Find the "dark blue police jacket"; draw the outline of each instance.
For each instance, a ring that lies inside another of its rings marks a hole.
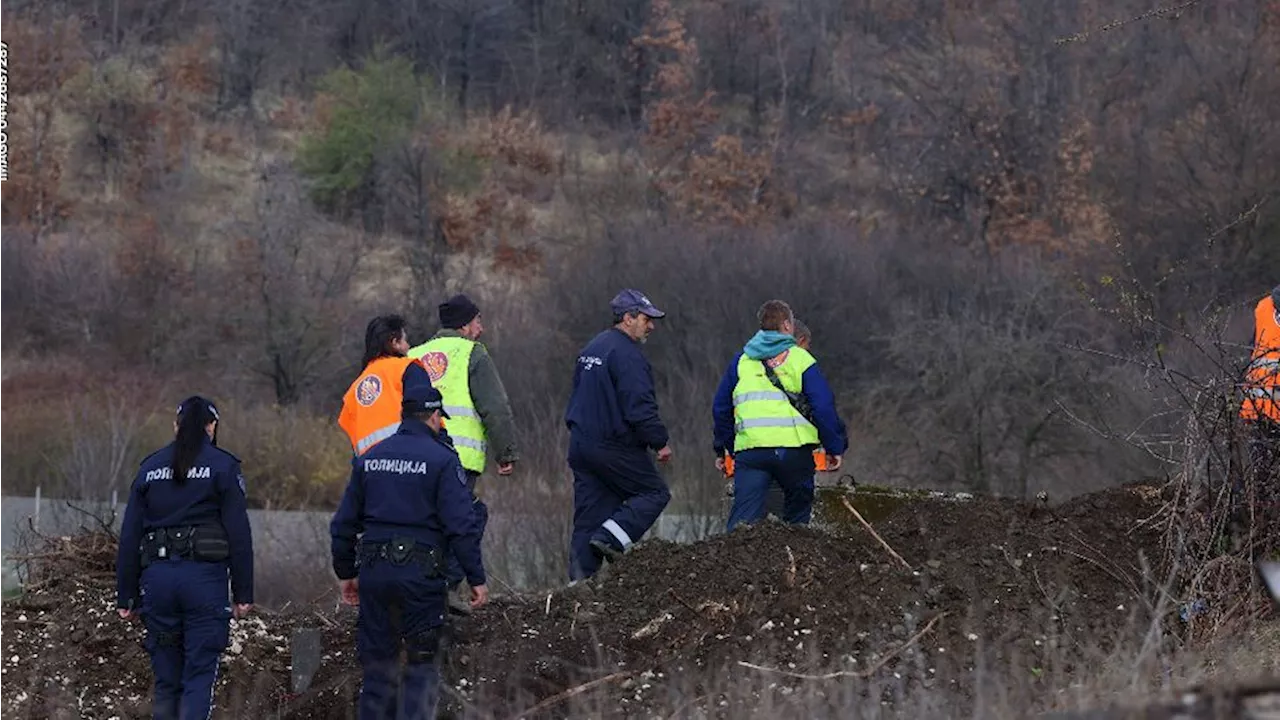
[[[597,335],[580,353],[575,367],[572,392],[565,416],[565,422],[575,439],[619,445],[658,449],[668,445],[669,435],[659,416],[651,366],[641,351],[639,344],[617,328],[612,328]]]
[[[247,512],[245,485],[238,458],[206,440],[182,483],[173,482],[172,472],[175,444],[170,444],[145,458],[132,485],[122,524],[117,562],[117,606],[123,608],[138,607],[141,564],[140,544],[144,533],[161,528],[212,525],[220,525],[225,529],[230,547],[229,559],[233,601],[238,604],[253,603],[253,551],[251,530]]]
[[[397,433],[352,460],[352,476],[330,526],[334,572],[340,580],[356,577],[356,536],[362,532],[365,543],[387,542],[394,537],[407,537],[445,552],[454,549],[471,587],[486,583],[481,553],[481,538],[465,473],[451,444],[419,420],[403,420]]]

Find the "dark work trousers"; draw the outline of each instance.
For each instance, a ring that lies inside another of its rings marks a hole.
[[[815,467],[811,448],[755,448],[734,453],[734,490],[733,503],[726,529],[731,531],[739,524],[757,522],[765,517],[767,496],[771,485],[777,483],[784,496],[782,518],[786,523],[807,524],[811,520],[814,492]]]
[[[357,624],[357,650],[363,673],[359,704],[359,720],[434,720],[439,697],[440,659],[440,636],[445,614],[447,591],[444,579],[420,561],[412,560],[400,566],[382,557],[362,562],[358,577],[359,609]],[[402,642],[406,653],[405,665],[400,666],[400,651]]]
[[[464,470],[466,475],[468,488],[473,498],[473,509],[477,516],[482,539],[487,524],[488,516],[487,505],[474,496],[474,490],[480,473],[469,470]],[[445,576],[449,587],[453,588],[465,578],[465,574],[459,561],[451,549],[447,556],[447,567]]]
[[[670,491],[646,448],[635,446],[622,446],[571,437],[567,461],[574,475],[574,521],[570,552],[570,580],[578,580],[592,576],[599,568],[599,562],[589,545],[593,539],[598,539],[624,551],[652,527],[670,500]]]
[[[785,518],[785,493],[780,484],[775,481],[770,483],[766,496],[766,514],[771,514],[780,519]]]
[[[202,562],[179,558],[153,561],[141,574],[142,619],[147,630],[145,646],[150,655],[155,678],[153,716],[156,720],[203,719],[210,717],[219,658],[228,645],[231,613],[228,585],[228,566],[226,562]]]

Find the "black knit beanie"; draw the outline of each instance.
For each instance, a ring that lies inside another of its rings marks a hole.
[[[465,294],[458,294],[439,305],[439,318],[442,327],[448,329],[458,329],[470,323],[480,312],[479,308]]]

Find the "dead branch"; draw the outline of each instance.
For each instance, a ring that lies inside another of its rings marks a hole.
[[[841,498],[841,501],[844,505],[862,525],[887,551],[891,555],[910,571],[913,567],[887,543],[862,516],[846,498]]]
[[[621,671],[575,686],[548,698],[540,702],[521,713],[517,714],[514,718],[523,718],[531,716],[558,703],[589,691],[593,688],[630,677],[632,673],[628,671]]]
[[[850,677],[863,678],[868,678],[883,667],[889,661],[917,642],[930,631],[939,620],[950,613],[944,612],[932,618],[923,628],[910,638],[887,654],[871,667],[861,671],[840,671],[818,675],[799,673],[738,661],[738,665],[759,671],[773,673],[804,680],[819,681]]]

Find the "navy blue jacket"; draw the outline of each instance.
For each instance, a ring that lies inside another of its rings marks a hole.
[[[802,393],[810,404],[823,448],[831,455],[843,455],[848,449],[847,428],[838,416],[834,394],[816,362],[801,375]],[[713,400],[714,436],[714,447],[717,457],[727,451],[732,454],[735,432],[732,395],[738,380],[737,368],[743,353],[738,353],[726,369]]]
[[[669,439],[668,432],[659,415],[651,367],[637,343],[619,329],[612,328],[597,335],[580,353],[575,366],[572,391],[565,417],[566,424],[575,439],[657,449],[667,446]]]
[[[405,419],[396,433],[353,460],[352,476],[330,526],[333,567],[338,579],[356,578],[356,536],[363,532],[363,542],[386,542],[395,537],[408,537],[446,553],[454,549],[470,586],[484,585],[486,580],[482,561],[480,529],[473,510],[473,499],[455,449],[445,436],[438,435],[418,419]]]
[[[229,559],[233,601],[238,604],[253,603],[253,554],[252,537],[247,508],[245,486],[238,458],[206,440],[182,483],[173,482],[172,472],[175,444],[170,444],[144,459],[132,487],[122,522],[117,561],[117,606],[123,608],[140,607],[141,541],[145,533],[161,528],[208,525],[220,525],[225,529],[230,547]]]

